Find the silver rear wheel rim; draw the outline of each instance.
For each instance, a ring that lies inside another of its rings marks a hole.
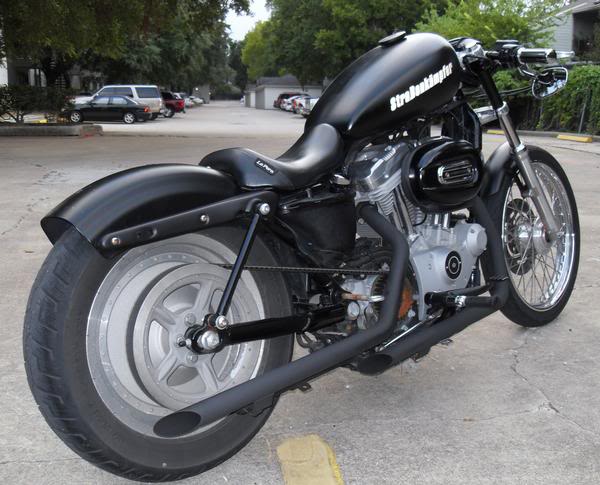
[[[124,116],[124,121],[129,124],[134,122],[135,120],[135,119],[134,115],[130,113],[126,113]]]
[[[260,369],[264,354],[265,341],[258,341],[227,347],[216,354],[197,355],[175,346],[176,336],[184,331],[190,323],[190,313],[198,320],[208,308],[215,305],[229,272],[206,262],[233,262],[235,254],[220,242],[197,233],[133,249],[124,254],[108,273],[98,289],[88,316],[86,343],[88,366],[97,392],[112,414],[130,428],[145,435],[156,436],[151,428],[159,418],[256,376]],[[241,279],[228,315],[233,323],[265,317],[260,291],[251,275],[245,273]],[[204,284],[209,281],[213,284],[213,300],[202,303]],[[209,427],[200,428],[195,434],[205,432]],[[199,300],[193,310],[192,300]]]
[[[559,225],[560,229],[557,239],[552,244],[546,241],[542,223],[531,199],[523,196],[515,181],[509,188],[503,205],[502,235],[505,259],[513,287],[520,300],[530,308],[537,311],[546,311],[556,307],[568,287],[574,265],[575,247],[575,232],[572,209],[566,189],[557,174],[546,164],[534,163],[533,166]]]

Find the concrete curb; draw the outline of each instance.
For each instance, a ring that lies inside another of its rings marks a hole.
[[[585,137],[589,137],[596,142],[600,142],[600,136],[596,135],[580,134],[568,133],[564,132],[546,131],[519,130],[518,130],[518,134],[524,136],[528,136],[547,137],[556,138],[560,136],[560,135],[565,136]],[[501,130],[490,129],[492,130],[486,130],[486,134],[504,134]]]
[[[102,135],[103,131],[102,127],[98,125],[64,125],[42,124],[26,124],[20,125],[5,123],[0,124],[0,136],[88,136]]]

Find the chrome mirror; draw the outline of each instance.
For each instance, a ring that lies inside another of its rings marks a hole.
[[[538,73],[532,84],[532,93],[535,98],[540,99],[556,94],[559,91],[564,88],[568,80],[568,70],[564,67],[553,67],[542,70]]]

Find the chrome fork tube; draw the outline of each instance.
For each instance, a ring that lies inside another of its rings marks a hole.
[[[549,241],[554,241],[556,238],[560,229],[547,199],[543,191],[538,178],[533,168],[532,162],[527,149],[520,139],[509,115],[509,108],[505,101],[496,111],[500,124],[515,155],[518,167],[528,189],[528,195],[532,200],[539,214],[546,231],[546,235]]]

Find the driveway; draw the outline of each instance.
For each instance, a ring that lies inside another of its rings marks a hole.
[[[600,224],[598,187],[600,183],[600,147],[537,137],[529,141],[549,148],[564,166],[576,191],[582,231],[581,271],[570,303],[557,321],[541,329],[521,329],[497,313],[456,336],[449,346],[436,346],[426,358],[416,363],[410,361],[373,379],[341,368],[316,380],[310,393],[292,392],[285,394],[265,427],[247,447],[228,462],[183,484],[281,484],[283,480],[275,448],[287,438],[317,434],[333,448],[346,484],[501,484],[600,484],[600,309],[594,305],[600,296],[597,276],[600,272]],[[39,228],[39,219],[67,195],[98,178],[121,169],[146,163],[171,162],[195,163],[208,152],[228,146],[244,145],[276,157],[302,133],[303,118],[281,112],[247,109],[233,103],[214,103],[167,120],[129,126],[106,124],[108,136],[87,138],[3,138],[0,153],[0,292],[0,481],[9,484],[106,484],[131,483],[108,474],[79,459],[48,428],[36,407],[26,385],[21,344],[21,328],[28,290],[50,246]],[[486,154],[502,141],[502,136],[484,136]]]

